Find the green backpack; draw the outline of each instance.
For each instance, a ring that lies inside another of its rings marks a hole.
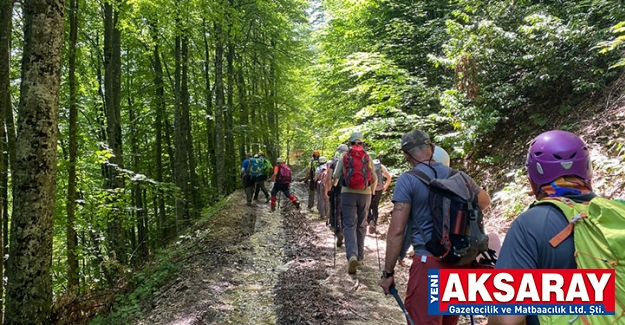
[[[262,171],[262,174],[265,175],[271,176],[273,172],[273,168],[269,160],[263,157],[261,157]]]
[[[615,315],[543,315],[539,316],[541,325],[608,325],[625,324],[625,202],[618,200],[612,200],[600,197],[596,197],[586,204],[576,203],[569,199],[560,197],[540,200],[537,204],[547,203],[557,206],[569,221],[569,225],[550,241],[551,245],[555,247],[574,232],[574,240],[577,269],[615,269],[616,278],[615,283],[616,288]]]

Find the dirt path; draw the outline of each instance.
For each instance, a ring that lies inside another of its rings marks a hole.
[[[185,256],[176,257],[180,268],[179,275],[144,304],[143,317],[136,325],[159,324],[289,324],[407,324],[393,297],[383,295],[377,284],[379,276],[378,253],[383,264],[385,248],[384,235],[367,235],[365,263],[354,276],[347,273],[344,247],[334,249],[334,235],[316,213],[306,211],[306,192],[303,184],[296,183],[290,188],[302,202],[302,209],[297,212],[288,200],[281,199],[283,208],[271,213],[268,204],[258,203],[251,207],[246,207],[242,190],[234,193],[225,207],[191,236],[181,239],[180,245],[185,245]],[[398,267],[396,271],[398,291],[403,298],[408,272],[408,267]],[[384,223],[380,228],[382,234],[387,231]]]

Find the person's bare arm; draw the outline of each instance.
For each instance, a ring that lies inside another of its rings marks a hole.
[[[384,270],[389,273],[394,271],[398,256],[399,256],[403,245],[404,237],[404,230],[410,216],[411,204],[400,202],[395,202],[387,235],[387,246],[384,266]],[[379,285],[383,288],[384,292],[388,294],[391,286],[393,285],[394,281],[393,277],[379,280]]]
[[[325,197],[328,198],[328,193],[332,186],[332,182],[333,172],[332,168],[327,168],[327,170],[325,180],[325,184],[326,182],[324,189],[325,193],[324,194]]]
[[[488,193],[483,189],[482,188],[478,194],[478,206],[481,211],[485,211],[486,207],[487,209],[491,203],[491,199]]]
[[[382,166],[383,177],[385,178],[384,191],[386,191],[388,187],[389,187],[392,180],[392,177],[386,168],[387,167]],[[378,180],[378,182],[381,182],[381,180]]]

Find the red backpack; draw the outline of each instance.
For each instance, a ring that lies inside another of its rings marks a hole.
[[[276,177],[276,183],[289,184],[290,184],[291,180],[291,171],[289,167],[285,164],[281,163],[277,165],[278,167],[278,173]]]
[[[344,174],[343,175],[343,185],[350,188],[357,189],[365,189],[372,184],[372,173],[370,165],[370,157],[361,145],[353,145],[343,157]]]

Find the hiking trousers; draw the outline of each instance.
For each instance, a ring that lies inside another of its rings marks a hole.
[[[311,180],[310,181],[311,184],[309,188],[308,199],[308,209],[311,210],[314,206],[316,191],[316,182],[315,182]]]
[[[317,208],[319,213],[322,218],[324,218],[328,217],[329,213],[329,198],[326,198],[324,194],[324,187],[322,186],[318,186],[317,191],[317,201],[318,199]]]
[[[343,229],[342,220],[341,197],[341,187],[337,186],[332,188],[329,193],[329,202],[330,210],[329,219],[329,223],[337,235],[341,234]]]
[[[356,256],[359,261],[364,259],[364,243],[366,235],[366,220],[368,215],[371,198],[371,194],[359,194],[346,192],[342,192],[341,197],[342,211],[343,215],[344,237],[346,252],[346,257],[349,261],[349,257]]]
[[[384,190],[376,190],[374,195],[372,196],[369,215],[367,220],[368,222],[373,221],[374,225],[374,227],[377,226],[378,216],[379,212],[378,211],[380,201],[383,191]]]
[[[424,325],[456,325],[460,316],[456,315],[428,315],[429,292],[428,283],[429,285],[428,272],[429,269],[440,269],[444,268],[457,269],[463,269],[470,268],[470,264],[465,266],[460,266],[444,262],[436,259],[429,255],[414,254],[413,261],[410,270],[408,283],[405,301],[405,305],[408,312],[415,324]]]
[[[252,198],[254,189],[255,182],[254,177],[253,177],[249,175],[245,175],[243,178],[243,183],[246,196],[246,199],[248,204],[252,202]]]
[[[285,196],[287,198],[296,206],[299,208],[299,204],[297,199],[289,190],[289,184],[279,183],[274,183],[274,185],[271,191],[271,207],[275,209],[277,198],[277,193],[282,192]]]
[[[255,182],[256,186],[255,187],[254,200],[257,200],[260,191],[261,189],[264,194],[268,201],[270,196],[268,191],[265,186],[265,180],[267,179],[267,175],[261,175],[257,177],[256,176]]]

